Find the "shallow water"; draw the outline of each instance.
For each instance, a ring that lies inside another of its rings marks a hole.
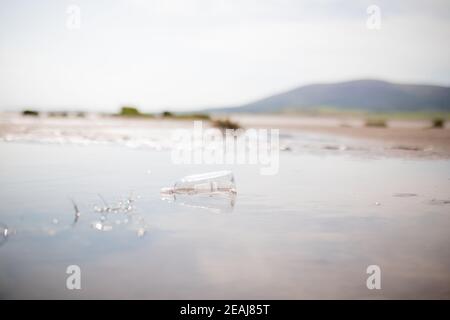
[[[321,154],[282,152],[280,156],[280,172],[274,176],[260,176],[258,166],[172,165],[169,151],[129,149],[121,147],[0,143],[0,223],[8,227],[8,234],[0,241],[0,298],[130,298],[213,299],[288,298],[450,298],[450,194],[450,160],[404,160],[397,158],[352,157],[345,152]],[[159,191],[184,175],[224,169],[233,170],[238,191],[233,207],[227,199],[207,199],[187,198],[170,201],[161,198]],[[382,290],[366,289],[366,267],[373,264],[380,265],[382,273]],[[79,264],[82,274],[82,290],[66,290],[66,267]],[[133,199],[129,213],[121,211],[102,215],[93,207],[114,206],[120,201],[124,204],[127,199]],[[81,213],[77,220],[72,199]]]

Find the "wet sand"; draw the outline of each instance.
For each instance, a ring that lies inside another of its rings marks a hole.
[[[450,128],[448,125],[444,128],[438,129],[434,128],[430,128],[430,121],[422,120],[390,120],[386,128],[368,127],[364,125],[364,121],[360,119],[350,118],[325,118],[292,116],[294,117],[271,115],[234,115],[230,117],[245,127],[278,128],[282,130],[292,130],[301,132],[322,134],[346,137],[359,140],[378,145],[384,145],[387,154],[396,154],[396,151],[410,151],[407,156],[425,156],[450,157]]]

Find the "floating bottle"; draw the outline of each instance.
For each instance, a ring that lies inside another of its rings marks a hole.
[[[170,202],[175,202],[183,206],[199,209],[204,209],[212,212],[223,213],[232,212],[234,208],[236,196],[236,188],[233,174],[229,171],[220,171],[194,175],[186,176],[175,183],[173,187],[165,188],[161,189],[161,199]]]
[[[160,189],[162,194],[191,194],[189,195],[197,194],[236,194],[236,189],[233,173],[230,171],[218,171],[216,172],[212,172],[201,174],[186,176],[175,183],[173,187],[165,188]]]

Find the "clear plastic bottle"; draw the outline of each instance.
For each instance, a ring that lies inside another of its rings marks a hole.
[[[161,193],[166,194],[212,194],[229,193],[236,194],[236,188],[233,173],[230,171],[218,171],[216,172],[212,172],[201,174],[186,176],[175,183],[173,187],[161,189]]]

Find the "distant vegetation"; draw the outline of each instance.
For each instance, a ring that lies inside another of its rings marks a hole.
[[[434,118],[432,121],[432,128],[444,128],[445,124],[445,119],[443,118]]]
[[[168,111],[165,111],[160,115],[164,118],[168,118],[180,120],[203,120],[208,121],[210,120],[210,116],[208,114],[204,113],[188,113],[176,114],[172,112]]]
[[[141,113],[136,107],[128,106],[123,106],[120,111],[117,115],[123,117],[152,117],[155,115],[148,113]]]
[[[422,111],[406,111],[386,112],[388,111],[381,112],[353,109],[349,108],[341,109],[329,107],[317,106],[318,107],[298,110],[289,108],[283,108],[278,112],[274,112],[271,114],[285,114],[297,116],[320,117],[329,117],[346,118],[350,117],[355,118],[372,118],[372,117],[389,119],[394,120],[429,120],[431,121],[436,118],[442,118],[445,120],[450,120],[450,112]]]
[[[53,118],[54,117],[64,117],[62,118],[69,117],[75,117],[82,118],[86,117],[86,113],[82,111],[55,111],[41,112],[34,110],[26,109],[22,111],[22,115],[25,116],[38,116],[42,114],[45,116]]]
[[[169,111],[163,111],[158,117],[169,119],[180,120],[202,120],[209,121],[210,117],[207,113],[183,113],[177,114],[173,112]],[[141,118],[139,117],[148,118],[153,118],[158,115],[147,113],[142,113],[138,108],[130,106],[123,106],[117,116],[126,117]]]
[[[163,113],[162,111],[162,116],[165,117],[173,117],[174,115],[172,112],[168,111],[164,111]]]
[[[124,116],[139,116],[141,114],[140,112],[137,108],[133,107],[129,107],[123,106],[125,107],[122,107],[120,112],[119,115]]]
[[[22,115],[25,116],[39,116],[39,112],[35,110],[31,110],[27,109],[23,111],[22,110]]]
[[[370,127],[376,127],[383,128],[387,127],[387,123],[386,119],[382,118],[368,118],[367,120],[366,118],[365,126]]]
[[[381,117],[388,119],[405,120],[433,120],[437,118],[450,119],[450,112],[435,112],[429,111],[431,112],[417,111],[410,111],[408,112],[385,112],[367,113],[370,115]]]
[[[212,121],[213,128],[214,127],[222,130],[229,129],[238,129],[242,127],[236,122],[229,120],[231,119],[226,118],[224,119],[217,119]]]
[[[53,112],[49,112],[48,115],[50,117],[68,117],[68,112],[64,111],[51,111]]]

